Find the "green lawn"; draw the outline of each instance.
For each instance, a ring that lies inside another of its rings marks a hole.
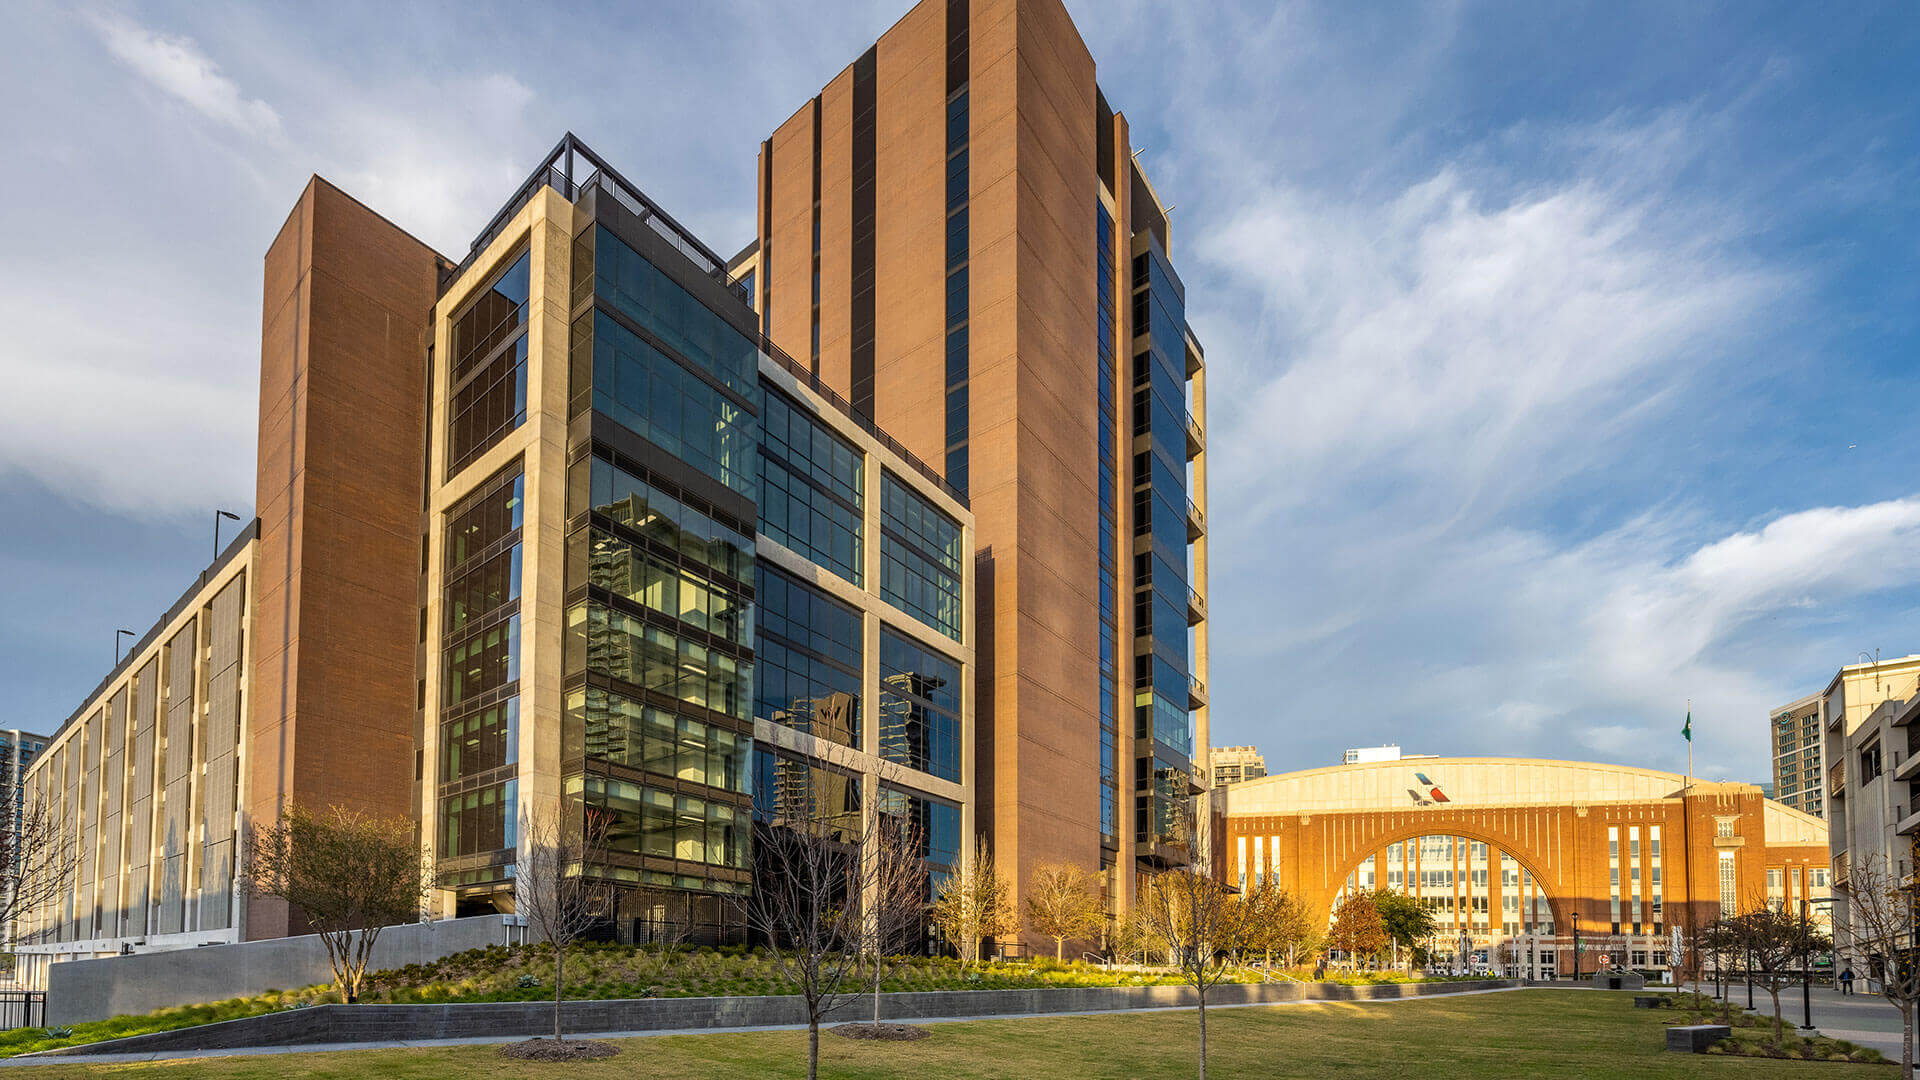
[[[1896,1067],[1685,1055],[1663,1051],[1665,1010],[1633,1010],[1631,995],[1582,991],[1531,990],[1446,999],[1377,1004],[1331,1004],[1218,1010],[1210,1013],[1210,1076],[1221,1078],[1464,1076],[1468,1077],[1816,1077],[1838,1079],[1893,1076]],[[936,1025],[928,1040],[902,1044],[877,1044],[822,1037],[822,1077],[1035,1080],[1184,1077],[1193,1075],[1194,1013],[1185,1011],[1089,1017],[983,1021]],[[618,1057],[585,1065],[538,1065],[502,1060],[491,1047],[280,1055],[119,1066],[52,1066],[27,1070],[28,1078],[65,1078],[124,1070],[145,1080],[178,1077],[273,1080],[379,1077],[454,1080],[467,1077],[666,1078],[693,1080],[804,1076],[804,1032],[677,1035],[625,1042]]]

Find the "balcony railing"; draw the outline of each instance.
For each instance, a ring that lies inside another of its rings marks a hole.
[[[1194,501],[1189,499],[1187,503],[1187,539],[1189,543],[1199,539],[1206,531],[1206,517]]]
[[[1207,705],[1206,684],[1196,677],[1189,676],[1189,688],[1190,708],[1197,708]]]
[[[466,257],[442,275],[442,287],[457,279],[532,197],[543,187],[552,187],[570,202],[576,200],[584,189],[597,183],[643,220],[701,270],[746,302],[745,292],[729,280],[725,261],[642,193],[569,131],[474,240]],[[582,161],[594,171],[583,181],[575,183],[576,167]]]
[[[1833,764],[1829,770],[1828,779],[1828,794],[1837,796],[1843,793],[1845,782],[1845,760]]]
[[[1188,620],[1190,626],[1205,620],[1207,610],[1205,598],[1196,590],[1189,586],[1188,593]]]
[[[1199,423],[1192,413],[1188,412],[1185,417],[1186,423],[1187,457],[1190,459],[1198,455],[1205,447],[1204,433]]]

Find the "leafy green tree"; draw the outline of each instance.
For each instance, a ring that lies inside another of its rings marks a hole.
[[[1345,900],[1335,912],[1333,925],[1328,937],[1328,944],[1354,958],[1375,958],[1390,941],[1373,893],[1358,893]]]
[[[1408,951],[1410,958],[1414,955],[1417,944],[1428,939],[1436,931],[1436,922],[1432,911],[1418,899],[1405,893],[1393,890],[1378,890],[1371,895],[1378,910],[1389,940]]]

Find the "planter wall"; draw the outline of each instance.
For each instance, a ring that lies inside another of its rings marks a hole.
[[[324,1005],[42,1052],[31,1057],[77,1056],[347,1043],[545,1035],[552,1030],[552,1003],[512,1003]],[[1139,1008],[1192,1008],[1196,993],[1186,986],[1150,986],[893,993],[882,995],[881,1017],[893,1020],[1099,1012]],[[801,1000],[785,996],[633,999],[565,1002],[562,1021],[570,1035],[725,1029],[805,1024]],[[1208,1005],[1260,1004],[1310,1000],[1370,1001],[1515,987],[1511,980],[1351,986],[1319,983],[1229,984],[1211,989]],[[833,1023],[858,1020],[872,1016],[872,998],[863,994],[834,1013]]]

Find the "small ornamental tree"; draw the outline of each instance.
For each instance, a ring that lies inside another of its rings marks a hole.
[[[1374,958],[1386,947],[1390,939],[1376,902],[1372,893],[1358,893],[1347,898],[1335,912],[1333,925],[1328,936],[1329,947],[1340,950],[1350,958]]]
[[[1410,961],[1417,944],[1428,939],[1435,933],[1437,924],[1432,910],[1416,898],[1400,891],[1387,889],[1375,891],[1372,896],[1388,938],[1397,949],[1403,948],[1407,951]]]
[[[427,890],[428,868],[415,841],[413,824],[405,819],[381,817],[336,806],[321,812],[288,802],[276,822],[251,828],[241,878],[254,896],[278,898],[288,904],[323,941],[343,1004],[356,1002],[375,943],[384,927],[420,920]]]
[[[855,828],[848,815],[822,814],[804,799],[770,825],[755,825],[755,886],[744,905],[749,925],[763,943],[775,973],[802,999],[808,1023],[807,1078],[818,1077],[819,1031],[823,1020],[858,996],[858,970],[867,934],[865,899],[869,894],[878,860],[866,857],[882,830],[878,823]]]
[[[1048,864],[1037,868],[1029,882],[1026,903],[1029,927],[1036,932],[1053,939],[1056,944],[1056,960],[1064,959],[1064,941],[1070,938],[1087,938],[1099,931],[1103,920],[1102,902],[1094,890],[1098,880],[1079,864]]]
[[[1809,957],[1830,947],[1827,937],[1799,917],[1766,905],[1761,906],[1725,921],[1739,950],[1748,956],[1751,978],[1769,993],[1773,1006],[1775,1043],[1780,1042],[1784,1032],[1779,990],[1799,980],[1799,967]]]
[[[67,895],[77,870],[77,848],[72,834],[62,828],[50,805],[30,794],[22,801],[7,800],[0,808],[0,930],[17,935],[19,923],[41,913],[44,908]],[[18,943],[10,940],[1,944],[10,949]]]
[[[1740,952],[1740,945],[1729,917],[1715,919],[1703,928],[1698,937],[1700,952],[1711,961],[1715,973],[1716,993],[1720,992],[1728,962]],[[1721,1011],[1724,1018],[1731,1015],[1730,994],[1721,1000]]]
[[[973,852],[966,856],[942,884],[933,902],[929,917],[936,930],[956,951],[964,965],[979,961],[982,939],[1016,933],[1019,926],[1018,913],[1012,902],[1010,886],[996,871],[986,839],[984,834],[977,839]]]
[[[863,851],[867,881],[866,917],[864,927],[871,956],[872,1023],[881,1024],[881,986],[886,956],[898,953],[924,940],[928,906],[928,871],[924,859],[925,843],[921,829],[906,814],[878,813],[874,832]]]
[[[1265,962],[1270,963],[1274,952],[1285,949],[1283,926],[1283,906],[1288,896],[1269,876],[1243,893],[1239,901],[1247,908],[1242,944],[1248,954],[1259,953]]]
[[[558,813],[537,813],[526,822],[521,855],[516,865],[516,907],[536,935],[553,946],[555,963],[553,1025],[555,1041],[563,1040],[562,1006],[566,952],[570,945],[608,914],[609,891],[606,885],[588,874],[605,863],[607,837],[611,820],[608,814],[588,809],[578,829],[560,821]]]
[[[1207,1053],[1206,1003],[1209,990],[1227,977],[1231,969],[1230,958],[1244,947],[1250,909],[1230,887],[1212,875],[1198,857],[1194,864],[1166,869],[1150,879],[1137,905],[1149,933],[1167,943],[1169,963],[1196,992],[1198,1027],[1198,1078],[1205,1080]],[[1193,849],[1198,847],[1197,810],[1191,799],[1176,804],[1170,833],[1163,842]]]
[[[1286,952],[1288,966],[1295,966],[1303,955],[1310,957],[1318,953],[1322,948],[1326,937],[1323,920],[1316,920],[1314,909],[1298,894],[1282,891],[1278,908],[1278,940]]]

